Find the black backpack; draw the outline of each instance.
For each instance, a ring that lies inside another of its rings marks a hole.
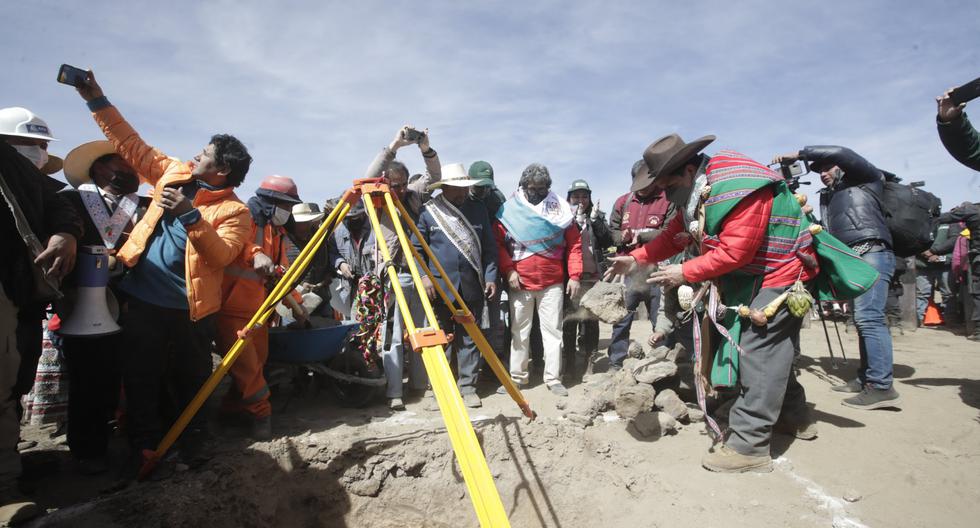
[[[934,240],[936,221],[941,212],[941,200],[931,193],[920,189],[918,184],[907,185],[900,183],[900,179],[893,174],[883,171],[885,175],[884,191],[881,201],[883,215],[892,237],[892,250],[897,257],[907,257],[916,255],[930,248]]]

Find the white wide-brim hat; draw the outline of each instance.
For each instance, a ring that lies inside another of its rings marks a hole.
[[[441,169],[441,180],[428,186],[429,191],[439,188],[444,185],[459,187],[467,187],[472,186],[481,181],[481,180],[470,178],[462,163],[452,163],[454,164],[443,165]]]
[[[291,211],[295,222],[300,223],[318,221],[325,217],[325,213],[320,211],[318,205],[314,203],[299,203],[292,207]]]

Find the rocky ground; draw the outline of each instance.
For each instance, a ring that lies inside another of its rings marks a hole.
[[[819,423],[820,437],[811,443],[778,436],[772,448],[777,467],[772,474],[718,475],[702,470],[698,461],[711,444],[697,413],[674,399],[687,388],[669,376],[652,384],[635,382],[671,370],[660,359],[631,361],[635,376],[600,374],[571,387],[568,400],[554,397],[540,383],[525,392],[540,418],[528,423],[507,396],[493,394],[494,384],[485,385],[484,407],[470,412],[512,526],[616,526],[889,527],[976,526],[980,513],[980,346],[944,330],[919,330],[895,338],[895,383],[904,400],[902,410],[861,411],[843,407],[829,386],[853,374],[857,347],[853,333],[843,335],[851,360],[838,367],[829,359],[822,329],[816,325],[804,330],[800,374]],[[167,480],[136,485],[111,493],[99,493],[111,484],[112,478],[75,476],[64,447],[42,430],[25,431],[41,443],[25,455],[35,495],[50,512],[34,526],[67,527],[289,526],[384,527],[406,526],[451,527],[478,525],[438,412],[424,411],[420,402],[410,400],[406,412],[391,413],[382,405],[356,410],[339,408],[325,394],[292,400],[277,417],[278,440],[251,444],[233,428],[218,428],[220,445],[215,459],[199,470],[180,471]],[[650,327],[636,323],[633,337],[644,343]],[[611,329],[603,324],[604,339]]]

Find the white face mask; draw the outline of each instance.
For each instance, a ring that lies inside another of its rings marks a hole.
[[[272,224],[276,226],[281,226],[287,223],[291,215],[291,210],[281,208],[277,206],[274,209],[273,215],[271,221]]]
[[[29,160],[40,170],[48,161],[48,153],[38,145],[13,145],[14,149],[18,151],[23,156]]]

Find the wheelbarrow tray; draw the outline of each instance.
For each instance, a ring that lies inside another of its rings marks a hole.
[[[288,363],[301,363],[322,362],[330,359],[343,351],[345,342],[350,332],[359,327],[361,323],[349,323],[336,326],[307,329],[289,329],[285,327],[279,327],[271,328],[269,332],[269,360]]]

